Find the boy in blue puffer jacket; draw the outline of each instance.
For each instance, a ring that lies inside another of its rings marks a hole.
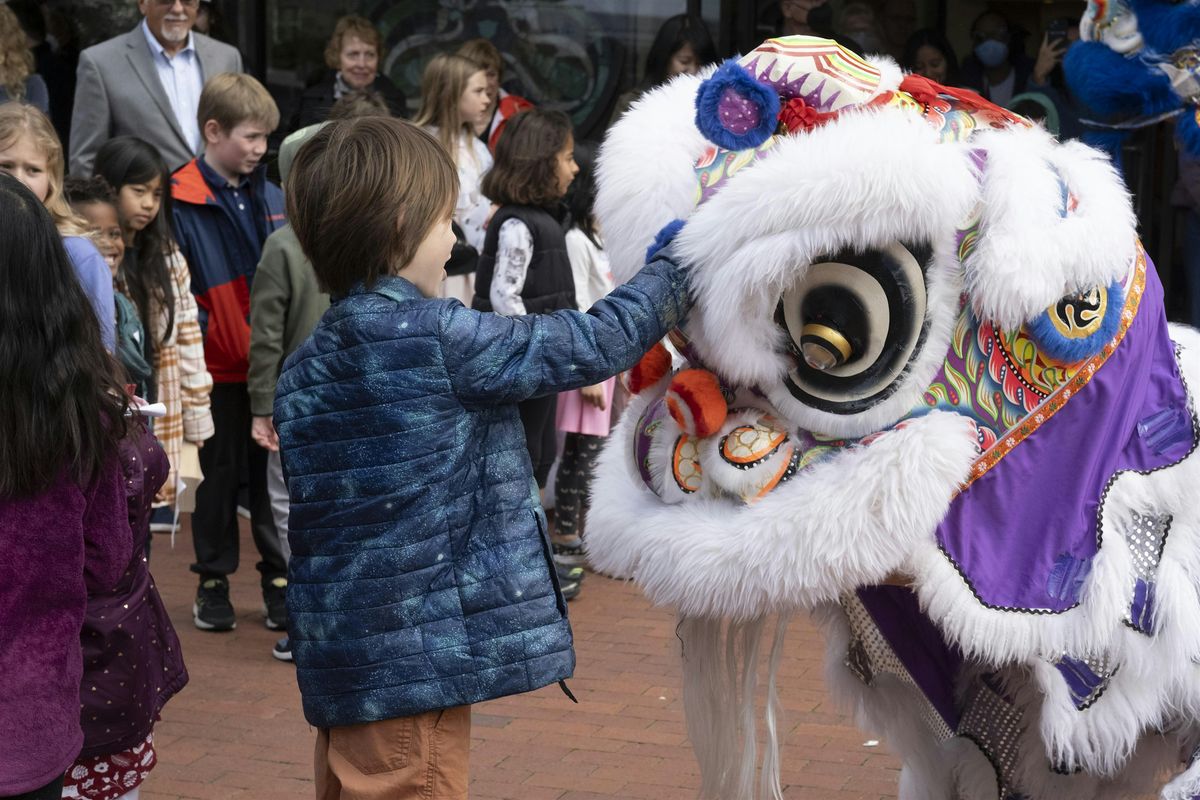
[[[471,310],[437,294],[455,238],[451,226],[458,181],[453,163],[432,136],[401,120],[380,118],[330,124],[305,145],[294,161],[286,192],[289,218],[321,284],[335,299],[311,337],[288,359],[278,383],[274,414],[290,496],[289,629],[306,718],[319,729],[315,766],[318,798],[466,798],[471,703],[543,687],[571,676],[575,664],[570,631],[516,404],[527,398],[593,385],[629,367],[683,318],[689,305],[684,272],[663,254],[585,314],[571,309],[538,316],[505,317]]]

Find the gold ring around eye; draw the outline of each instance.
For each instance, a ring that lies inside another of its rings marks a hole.
[[[847,338],[834,328],[816,323],[809,323],[802,326],[801,335],[802,339],[811,336],[824,342],[837,351],[841,357],[841,363],[848,362],[853,354],[853,349]]]

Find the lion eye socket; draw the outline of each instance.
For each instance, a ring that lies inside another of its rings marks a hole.
[[[857,252],[847,249],[811,265],[802,280],[783,294],[775,318],[788,334],[789,350],[795,363],[786,380],[790,392],[803,403],[833,413],[856,414],[886,398],[896,387],[925,330],[926,292],[924,270],[932,251],[928,246],[912,246],[896,242],[883,248]]]

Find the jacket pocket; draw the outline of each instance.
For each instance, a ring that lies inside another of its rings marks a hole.
[[[413,717],[402,717],[381,721],[329,728],[330,747],[360,772],[367,775],[391,772],[408,766],[415,721]]]
[[[557,571],[553,557],[552,545],[541,515],[535,509],[532,513],[539,532],[544,556],[555,595],[557,607],[561,615],[565,617],[567,613],[565,600],[562,593]]]

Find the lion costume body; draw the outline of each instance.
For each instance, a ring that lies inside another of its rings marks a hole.
[[[1200,385],[1200,333],[1167,324],[1154,267],[1137,241],[1129,198],[1108,160],[1083,144],[1065,143],[975,95],[905,75],[888,59],[865,61],[830,41],[791,36],[773,40],[703,76],[683,76],[648,94],[609,132],[600,157],[598,211],[617,277],[630,276],[664,224],[686,218],[670,246],[691,266],[696,308],[672,340],[677,356],[652,352],[632,375],[635,396],[601,455],[588,524],[588,554],[598,569],[635,579],[653,601],[679,610],[688,728],[710,798],[779,795],[774,677],[789,614],[812,612],[827,631],[829,682],[840,701],[902,757],[904,798],[1083,798],[1131,796],[1174,774],[1163,798],[1200,794],[1200,766],[1190,762],[1200,740],[1200,517],[1197,424],[1189,385]],[[770,642],[766,750],[757,776],[755,695],[760,641]]]

